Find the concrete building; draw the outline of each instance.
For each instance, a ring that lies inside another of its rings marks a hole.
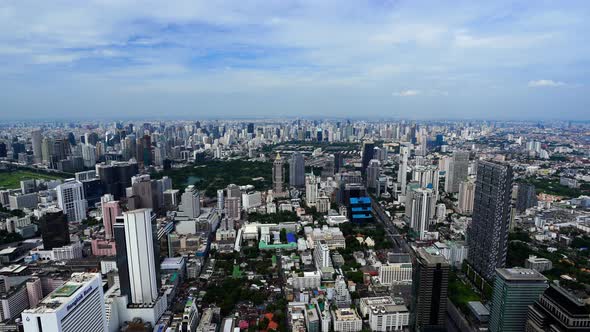
[[[462,181],[459,186],[458,207],[459,212],[463,214],[469,215],[473,212],[473,208],[475,195],[475,183],[471,181],[467,180],[468,181]]]
[[[40,302],[36,308],[25,310],[22,314],[22,319],[24,330],[28,332],[58,331],[63,332],[97,331],[102,332],[106,331],[106,319],[105,306],[103,298],[102,284],[100,274],[92,273],[74,273],[69,281],[54,291],[48,296]]]
[[[362,330],[362,320],[354,309],[346,308],[339,308],[332,311],[333,328],[334,332],[353,332]]]
[[[504,267],[506,261],[508,234],[510,225],[512,180],[513,175],[511,166],[485,161],[478,161],[477,168],[477,174],[473,215],[471,224],[467,231],[467,243],[469,250],[468,261],[475,270],[487,280],[492,280],[495,276],[495,269]]]
[[[276,194],[282,194],[284,190],[284,161],[278,153],[273,163],[272,174],[273,189]]]
[[[511,268],[507,269],[501,268],[496,270],[496,276],[491,303],[489,329],[490,332],[511,332],[524,331],[527,320],[527,313],[530,305],[534,304],[548,287],[547,280],[544,276],[535,270],[519,268]]]
[[[533,255],[532,255],[527,259],[525,261],[525,268],[531,269],[535,270],[539,272],[543,272],[552,269],[552,264],[551,260],[544,258],[537,257]]]
[[[369,326],[372,331],[401,331],[409,327],[410,319],[410,313],[406,305],[395,303],[390,296],[385,296],[383,297],[379,297],[361,298],[359,301],[361,314],[363,319],[367,319]]]
[[[445,184],[445,191],[449,193],[457,193],[461,182],[466,180],[468,176],[469,158],[469,151],[454,151],[452,159],[449,166],[449,171],[446,175]]]
[[[525,332],[581,331],[590,331],[590,309],[586,302],[571,291],[561,286],[557,283],[553,283],[540,297],[534,304],[528,306],[527,320],[525,328]]]
[[[390,263],[382,264],[378,267],[379,275],[379,281],[384,285],[411,284],[412,282],[412,278],[413,268],[411,262],[405,263]]]
[[[85,198],[82,182],[72,179],[67,180],[56,188],[58,205],[61,210],[65,213],[69,222],[80,222],[86,218],[87,202]]]
[[[419,331],[425,331],[445,328],[447,307],[448,281],[450,266],[444,257],[437,252],[428,248],[418,248],[416,252],[417,260],[413,279],[415,308],[415,328]]]

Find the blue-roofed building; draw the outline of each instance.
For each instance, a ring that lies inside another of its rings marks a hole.
[[[290,243],[296,243],[297,241],[296,236],[292,233],[288,233],[286,234],[287,242]]]
[[[345,190],[345,203],[348,209],[348,215],[351,221],[359,223],[369,222],[373,220],[371,204],[371,199],[366,193],[365,187],[361,185],[355,184],[346,185]]]

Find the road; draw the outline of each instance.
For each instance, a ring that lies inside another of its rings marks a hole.
[[[393,242],[397,249],[401,249],[401,251],[408,253],[413,256],[413,251],[402,235],[399,234],[393,222],[389,216],[385,212],[379,203],[372,198],[371,197],[372,207],[376,220],[383,224],[388,235]]]

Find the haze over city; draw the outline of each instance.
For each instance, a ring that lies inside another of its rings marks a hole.
[[[586,1],[483,2],[463,1],[444,2],[424,1],[174,1],[3,1],[0,5],[0,120],[147,118],[174,118],[275,117],[312,116],[424,119],[553,119],[588,120],[590,47],[587,41],[589,5]]]

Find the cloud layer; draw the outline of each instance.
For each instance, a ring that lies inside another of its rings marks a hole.
[[[7,118],[39,118],[48,113],[61,118],[92,117],[157,117],[163,114],[182,117],[217,116],[315,115],[432,118],[475,118],[529,116],[552,118],[558,108],[561,115],[573,118],[584,117],[590,100],[586,91],[589,71],[590,46],[579,31],[589,31],[590,4],[584,1],[519,3],[496,1],[489,3],[458,1],[452,5],[436,2],[392,1],[343,2],[339,1],[199,1],[111,0],[65,1],[6,0],[0,4],[0,114]],[[576,89],[551,89],[551,94],[534,93],[529,87],[563,87],[564,81]]]

